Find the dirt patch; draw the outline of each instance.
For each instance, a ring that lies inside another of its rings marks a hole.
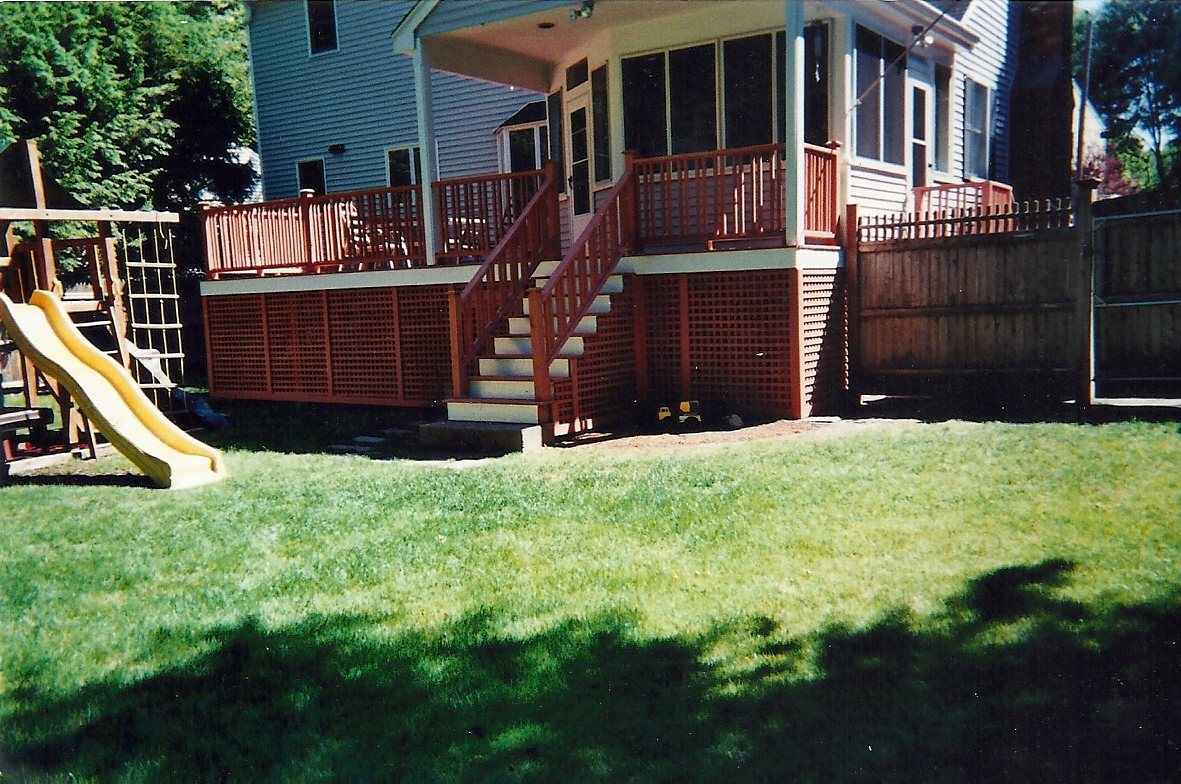
[[[802,420],[781,420],[729,429],[692,431],[672,433],[646,433],[590,434],[559,443],[557,448],[576,448],[580,450],[653,450],[687,448],[790,438],[817,438],[830,437],[873,429],[912,427],[922,423],[916,419],[878,418],[844,419],[833,417],[821,417]]]

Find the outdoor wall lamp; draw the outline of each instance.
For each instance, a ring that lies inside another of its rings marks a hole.
[[[911,28],[911,34],[913,42],[912,48],[925,48],[934,43],[935,37],[930,33],[929,28],[925,28],[920,25],[916,25]]]
[[[591,18],[594,8],[595,0],[583,0],[581,7],[570,10],[570,17],[573,22],[579,19]]]
[[[345,152],[346,148],[345,144],[341,143],[336,143],[329,145],[327,149],[330,154],[335,155],[341,155]]]

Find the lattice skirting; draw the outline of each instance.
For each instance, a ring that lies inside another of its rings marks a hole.
[[[447,301],[448,285],[217,296],[204,298],[211,394],[219,397],[420,407],[436,403],[450,395],[449,327]]]

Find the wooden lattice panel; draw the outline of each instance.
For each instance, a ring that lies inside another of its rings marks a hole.
[[[327,321],[331,344],[333,396],[342,398],[393,399],[400,397],[401,381],[399,346],[399,330],[393,327],[399,323],[397,289],[388,288],[327,291]]]
[[[295,398],[326,396],[330,393],[331,385],[328,360],[328,339],[324,304],[325,292],[272,293],[266,296],[266,317],[269,348],[271,391],[277,396],[291,395]]]
[[[450,330],[447,298],[448,286],[399,287],[398,296],[400,355],[403,377],[402,399],[430,403],[444,399],[450,395]]]
[[[793,324],[790,290],[785,269],[772,271],[719,273],[689,276],[689,332],[691,383],[694,397],[741,410],[749,407],[768,413],[787,413],[792,383],[787,368]]]
[[[805,403],[813,414],[831,413],[839,408],[847,380],[844,292],[844,270],[809,270],[802,273],[804,383]]]
[[[253,395],[265,394],[269,391],[265,341],[263,299],[261,295],[205,298],[205,304],[210,388],[215,395],[249,397]]]
[[[558,397],[558,423],[567,425],[574,433],[585,429],[597,429],[606,424],[620,420],[630,414],[636,391],[635,372],[634,314],[631,291],[625,291],[611,295],[611,311],[605,314],[598,315],[596,333],[584,338],[584,354],[573,361],[573,378],[575,382],[572,398],[568,406]]]
[[[680,294],[681,274],[644,277],[644,296],[646,312],[646,324],[649,401],[679,400],[682,395],[681,386],[681,365],[682,323]]]

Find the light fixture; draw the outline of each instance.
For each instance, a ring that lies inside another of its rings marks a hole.
[[[570,11],[570,17],[572,21],[589,18],[593,15],[595,0],[583,0],[582,5]]]
[[[912,48],[925,48],[933,44],[935,40],[934,35],[930,32],[930,28],[925,28],[919,24],[911,27]]]
[[[345,153],[346,148],[345,144],[341,143],[335,143],[329,145],[327,149],[330,154],[335,155],[341,155]]]

